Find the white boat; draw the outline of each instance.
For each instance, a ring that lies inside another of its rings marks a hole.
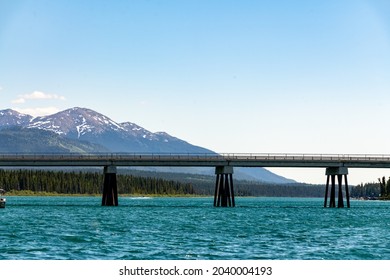
[[[0,189],[0,208],[5,208],[6,202],[6,198],[3,197],[3,196],[5,192],[5,191],[4,189]]]

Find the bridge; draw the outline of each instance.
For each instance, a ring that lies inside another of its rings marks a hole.
[[[104,181],[102,199],[102,206],[118,206],[118,199],[116,177],[117,167],[132,166],[209,167],[215,167],[216,180],[214,198],[214,206],[231,207],[235,206],[233,182],[233,167],[290,167],[313,168],[325,168],[325,173],[327,177],[324,201],[325,208],[329,197],[329,207],[336,207],[336,177],[338,182],[338,207],[344,207],[342,184],[343,177],[347,206],[350,207],[348,184],[347,177],[349,168],[390,168],[390,155],[373,154],[369,155],[313,154],[199,154],[148,154],[115,153],[111,154],[0,154],[0,166],[7,167],[58,167],[62,166],[73,167],[104,167]]]

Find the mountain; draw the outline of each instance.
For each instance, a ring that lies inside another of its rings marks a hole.
[[[151,132],[131,122],[119,123],[91,109],[75,107],[48,116],[34,117],[16,112],[9,109],[0,111],[0,152],[73,152],[84,153],[105,152],[128,153],[215,153],[208,149],[193,145],[187,142],[163,132]],[[277,175],[263,168],[235,168],[235,178],[240,179],[263,181],[278,183],[291,183],[295,181]],[[213,174],[213,170],[209,168],[158,168],[168,172],[181,172],[192,173]]]
[[[53,132],[71,139],[83,140],[102,145],[106,147],[113,152],[132,152],[177,153],[213,153],[210,150],[195,146],[177,138],[173,137],[166,133],[162,132],[153,133],[131,122],[118,123],[107,117],[99,113],[89,109],[75,107],[49,116],[33,118],[28,123],[24,123],[26,128],[35,128]]]

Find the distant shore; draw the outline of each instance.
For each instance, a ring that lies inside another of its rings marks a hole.
[[[8,196],[51,196],[56,197],[54,196],[75,197],[100,197],[103,195],[101,194],[69,194],[53,192],[36,192],[28,190],[24,190],[20,191],[16,190],[12,190],[7,192],[5,195]],[[204,195],[184,194],[179,194],[175,195],[169,194],[119,194],[120,197],[206,197],[210,195]]]

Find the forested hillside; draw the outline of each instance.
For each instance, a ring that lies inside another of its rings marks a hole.
[[[30,128],[30,129],[18,127],[13,127],[0,130],[0,153],[40,153],[44,154],[57,153],[88,153],[109,152],[106,148],[100,145],[78,140],[70,139],[55,134],[54,132]]]

